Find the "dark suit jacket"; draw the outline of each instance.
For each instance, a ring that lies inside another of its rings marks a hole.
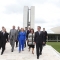
[[[15,41],[18,41],[18,36],[21,31],[21,30],[18,31],[17,29],[17,40]]]
[[[27,30],[26,37],[26,39],[28,39],[28,35],[30,32],[31,31]],[[26,32],[26,31],[25,30],[25,32]]]
[[[47,38],[47,32],[46,31],[44,32],[43,33],[45,41]]]
[[[3,32],[1,30],[0,32],[0,48],[4,45],[6,44],[6,39],[7,39],[6,35],[6,31],[4,35],[3,36]]]
[[[9,33],[5,32],[7,40],[8,42],[8,37]]]
[[[20,31],[21,33],[21,30],[18,31],[17,29],[17,38],[19,34]]]
[[[34,42],[35,41],[37,43],[43,44],[44,40],[43,32],[41,30],[40,36],[38,32],[39,31],[35,32]]]

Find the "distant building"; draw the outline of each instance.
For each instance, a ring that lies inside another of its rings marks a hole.
[[[56,27],[55,27],[51,29],[54,33],[48,33],[48,37],[47,41],[55,41],[60,42],[60,26]]]
[[[60,34],[60,26],[56,27],[55,27],[51,29],[54,33]]]
[[[48,34],[48,38],[47,41],[54,41],[59,42],[60,40],[60,34],[56,34],[52,33],[54,34]]]

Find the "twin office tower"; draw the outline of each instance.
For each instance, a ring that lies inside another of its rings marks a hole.
[[[35,16],[35,7],[33,6],[31,6],[30,10],[28,6],[24,6],[23,17],[23,26],[24,28],[27,27],[31,26],[29,27],[34,28],[34,24]]]

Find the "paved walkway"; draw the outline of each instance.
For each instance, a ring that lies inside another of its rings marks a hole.
[[[32,53],[28,51],[28,47],[25,48],[25,51],[24,51],[20,53],[18,51],[18,47],[17,49],[16,47],[14,52],[9,51],[11,50],[10,44],[8,43],[7,42],[6,49],[6,50],[3,55],[0,55],[0,60],[37,60],[36,55],[37,54],[32,55],[34,54],[30,54]],[[39,60],[60,60],[60,57],[58,53],[50,46],[46,45],[43,49],[43,54],[41,55]],[[1,53],[1,49],[0,51]],[[36,51],[35,52],[36,54]]]

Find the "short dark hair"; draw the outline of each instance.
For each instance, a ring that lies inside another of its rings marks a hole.
[[[25,27],[26,30],[28,27]]]
[[[2,30],[4,27],[5,26],[2,26]]]
[[[43,29],[45,29],[44,27]]]
[[[41,26],[39,26],[37,27],[41,28]]]

